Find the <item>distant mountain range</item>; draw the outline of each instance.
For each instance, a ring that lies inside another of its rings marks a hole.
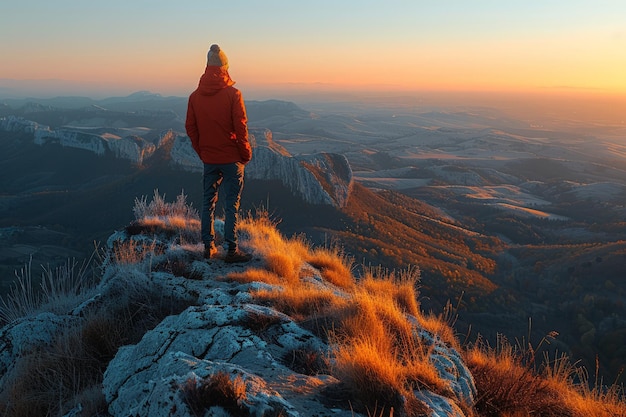
[[[255,156],[249,166],[243,198],[244,211],[267,208],[286,235],[303,233],[316,245],[338,241],[359,265],[398,269],[416,265],[422,270],[422,307],[439,311],[448,300],[459,304],[458,332],[479,332],[491,339],[499,332],[513,338],[531,334],[535,343],[553,329],[562,334],[553,346],[585,361],[593,369],[596,353],[608,378],[626,358],[616,347],[626,333],[626,312],[621,300],[626,288],[626,144],[610,137],[597,138],[567,131],[540,130],[491,109],[417,111],[380,106],[348,111],[329,105],[329,111],[309,112],[288,101],[247,101],[250,129],[255,141]],[[4,292],[14,274],[32,255],[33,265],[61,262],[68,257],[88,257],[95,241],[103,242],[113,231],[127,225],[134,200],[157,190],[172,199],[183,191],[199,209],[201,167],[183,130],[187,99],[143,93],[101,100],[62,97],[43,100],[7,100],[0,108],[0,270]]]

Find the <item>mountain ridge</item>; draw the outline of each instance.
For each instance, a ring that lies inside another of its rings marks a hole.
[[[622,324],[610,318],[626,316],[618,297],[623,294],[624,223],[623,218],[624,173],[621,142],[592,141],[585,135],[521,128],[519,123],[510,128],[487,112],[481,113],[475,128],[465,127],[470,113],[426,113],[415,115],[385,111],[363,114],[295,111],[294,115],[284,114],[269,103],[250,103],[250,129],[258,139],[270,131],[272,143],[266,146],[278,154],[307,155],[330,150],[347,158],[353,170],[353,182],[346,207],[312,205],[284,185],[284,179],[257,180],[249,176],[242,201],[244,212],[261,206],[268,207],[287,234],[304,233],[319,244],[338,241],[365,265],[380,264],[391,270],[419,262],[423,273],[424,305],[438,312],[449,298],[463,311],[456,330],[466,335],[470,329],[496,342],[495,335],[505,332],[511,339],[530,333],[535,341],[556,329],[562,335],[551,346],[581,359],[592,370],[599,351],[601,371],[612,381],[624,358],[608,341],[621,340]],[[111,230],[130,221],[124,210],[139,195],[150,195],[155,188],[172,196],[184,190],[194,202],[200,201],[198,172],[180,170],[173,165],[172,142],[162,143],[164,153],[156,152],[151,162],[139,168],[128,161],[55,145],[34,145],[28,134],[2,131],[2,187],[9,192],[2,199],[5,253],[4,276],[11,277],[28,259],[26,249],[46,251],[42,265],[64,252],[48,241],[64,243],[67,253],[89,250]],[[45,111],[30,115],[59,123],[93,117],[93,112]],[[149,112],[124,113],[126,126],[138,126],[159,118],[148,118]],[[333,186],[317,170],[316,182],[322,190]],[[161,124],[145,137],[157,144]],[[46,246],[33,244],[47,232]],[[486,296],[478,289],[497,287]],[[497,266],[491,273],[488,265],[495,261]],[[433,122],[445,120],[444,129]],[[254,119],[255,112],[267,118]],[[189,153],[192,165],[196,155]]]
[[[256,129],[257,140],[252,129],[250,138],[255,156],[247,168],[247,176],[254,179],[280,180],[295,193],[301,196],[311,204],[327,204],[341,206],[345,205],[348,198],[352,182],[352,171],[346,158],[328,153],[293,157],[283,148],[272,142],[271,131]],[[122,137],[116,135],[121,131],[107,129],[103,132],[92,132],[92,129],[81,129],[77,127],[66,127],[55,129],[17,116],[7,116],[0,119],[0,129],[9,132],[20,132],[33,135],[34,144],[59,143],[61,146],[86,150],[101,156],[108,152],[119,158],[126,159],[140,166],[146,163],[161,148],[160,158],[170,159],[173,164],[185,170],[201,172],[202,164],[193,150],[189,137],[170,130],[161,133],[151,141],[135,134]]]

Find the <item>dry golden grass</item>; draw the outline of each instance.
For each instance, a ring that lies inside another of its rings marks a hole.
[[[340,341],[341,347],[334,354],[336,362],[333,372],[339,379],[353,388],[353,392],[362,397],[361,401],[366,402],[370,398],[377,398],[381,403],[394,404],[398,401],[398,395],[404,390],[402,378],[402,366],[395,360],[392,348],[386,338],[376,338],[365,336]]]
[[[522,364],[511,345],[503,343],[499,349],[492,349],[480,344],[466,352],[465,360],[474,377],[478,393],[476,408],[481,416],[522,415],[532,415],[533,410],[542,410],[542,416],[571,416],[572,414],[567,413],[558,397],[557,393],[550,388],[545,380],[541,378],[530,369]]]
[[[245,236],[246,244],[263,256],[265,269],[251,268],[245,271],[229,273],[226,278],[242,282],[252,282],[257,281],[279,286],[272,290],[257,290],[253,295],[259,302],[270,304],[280,311],[290,315],[297,319],[305,319],[333,306],[343,305],[346,301],[331,290],[318,287],[302,279],[310,273],[305,264],[312,260],[324,270],[321,274],[331,276],[337,286],[350,286],[354,284],[347,259],[331,252],[320,249],[312,249],[300,235],[286,240],[276,228],[275,223],[270,220],[266,212],[262,212],[257,219],[250,216],[241,219],[239,226],[240,233]]]
[[[364,278],[359,281],[360,285],[373,295],[379,295],[387,298],[400,306],[406,313],[415,317],[419,317],[420,313],[419,304],[417,300],[417,285],[419,281],[420,273],[418,268],[413,267],[403,271],[385,271],[380,268],[371,268],[366,270]]]
[[[559,392],[561,399],[567,408],[573,410],[574,415],[598,417],[626,417],[626,405],[624,401],[624,390],[622,386],[614,385],[607,387],[597,383],[591,385],[586,370],[573,364],[567,355],[563,354],[551,361],[546,355],[544,359],[544,373],[549,385],[555,390]],[[574,384],[574,380],[580,382]]]
[[[566,355],[562,355],[552,362],[545,358],[543,365],[537,370],[527,363],[527,353],[515,348],[504,339],[500,339],[497,347],[493,348],[480,341],[465,350],[465,361],[474,377],[478,393],[476,408],[481,416],[502,416],[509,417],[535,415],[554,417],[611,417],[626,416],[626,405],[621,387],[598,386],[591,388],[583,368],[575,366]]]
[[[201,226],[199,218],[190,218],[179,215],[167,215],[165,216],[148,216],[138,219],[134,223],[134,227],[145,232],[160,232],[172,235],[178,235],[182,241],[198,241],[200,234],[200,228]]]
[[[288,253],[280,252],[275,252],[273,253],[269,253],[265,256],[264,263],[268,271],[282,277],[285,282],[292,285],[299,281],[302,265],[302,260]]]
[[[243,282],[259,281],[277,286],[273,289],[256,290],[253,295],[257,302],[269,305],[299,321],[310,321],[325,328],[316,330],[329,335],[333,350],[332,373],[344,382],[353,396],[363,405],[362,410],[378,409],[379,405],[388,410],[394,408],[408,415],[419,415],[427,410],[415,397],[412,390],[423,388],[445,395],[451,395],[449,384],[441,378],[429,358],[431,347],[420,339],[414,322],[408,317],[420,315],[417,293],[419,269],[413,268],[400,272],[391,272],[371,268],[358,283],[352,273],[352,260],[338,248],[312,248],[300,238],[285,239],[266,216],[259,220],[249,218],[242,221],[241,228],[247,244],[264,257],[264,269],[252,268],[245,271],[229,274],[227,278]],[[317,269],[323,279],[344,291],[332,291],[305,279],[311,267]]]
[[[400,409],[403,405],[399,402],[400,398],[414,398],[412,393],[414,389],[425,388],[443,395],[450,394],[451,390],[447,382],[440,377],[436,369],[429,359],[431,347],[421,341],[414,325],[407,318],[404,306],[400,306],[394,299],[394,292],[380,291],[392,280],[386,279],[379,281],[369,277],[367,285],[355,289],[350,305],[344,310],[342,318],[331,339],[336,348],[334,372],[353,389],[353,393],[368,407],[375,406],[372,402]],[[414,403],[410,411],[403,407],[405,412],[409,413],[422,408]]]
[[[262,303],[271,305],[279,311],[291,316],[296,320],[303,320],[329,308],[338,308],[346,302],[343,298],[339,297],[330,290],[304,283],[296,286],[289,286],[274,290],[259,290],[253,293],[254,298]]]
[[[251,268],[240,272],[231,272],[227,274],[226,279],[228,279],[243,283],[259,282],[266,283],[272,285],[280,285],[283,281],[282,277],[273,272],[263,269],[255,268]]]
[[[626,406],[621,398],[621,394],[617,394],[615,389],[610,389],[606,393],[602,388],[584,393],[578,392],[574,389],[570,389],[560,395],[563,402],[568,408],[574,411],[574,415],[578,416],[601,417],[626,417]]]
[[[352,297],[350,310],[347,317],[343,319],[343,323],[342,330],[347,334],[356,337],[364,332],[366,333],[379,334],[377,338],[388,339],[391,335],[391,340],[396,341],[393,348],[402,338],[411,336],[415,327],[408,321],[402,308],[388,294],[380,292],[374,293],[370,292],[368,288],[357,288]]]
[[[352,272],[352,259],[347,256],[337,248],[313,248],[307,255],[305,259],[310,265],[318,269],[324,279],[342,289],[349,289],[353,287],[355,282]]]
[[[168,220],[167,224],[174,228],[180,229],[195,230],[199,230],[201,225],[199,219],[191,219],[180,216],[171,216],[166,219]]]
[[[135,220],[125,229],[132,234],[139,234],[162,233],[170,236],[175,235],[178,237],[181,243],[192,242],[198,242],[200,239],[200,219],[197,211],[186,203],[186,196],[181,193],[174,202],[169,203],[165,201],[165,196],[160,196],[156,189],[153,198],[149,203],[145,196],[140,199],[135,199],[135,204],[133,208]]]
[[[294,237],[286,240],[276,228],[276,223],[271,220],[266,212],[262,211],[257,213],[255,217],[250,214],[241,218],[238,224],[238,231],[245,239],[247,246],[254,248],[255,252],[263,256],[274,253],[281,253],[292,257],[300,263],[307,255],[309,251],[309,246],[302,237]]]
[[[461,347],[457,337],[453,328],[444,320],[440,314],[429,313],[427,314],[423,314],[416,316],[417,319],[421,327],[430,333],[438,337],[447,344],[460,352]]]
[[[317,333],[328,337],[332,348],[331,373],[342,381],[359,411],[379,417],[392,416],[395,410],[399,415],[416,416],[427,413],[427,408],[412,395],[415,389],[427,389],[445,396],[452,396],[451,388],[430,362],[431,344],[419,338],[413,316],[421,327],[464,354],[466,362],[474,376],[478,392],[475,404],[459,404],[468,416],[491,416],[514,417],[534,415],[568,417],[589,416],[593,417],[626,416],[622,392],[616,389],[582,389],[583,384],[573,384],[572,374],[578,371],[565,359],[555,362],[541,374],[530,368],[512,346],[505,343],[493,349],[481,343],[462,349],[453,331],[449,310],[439,315],[421,313],[417,293],[420,272],[418,268],[390,272],[379,268],[368,268],[357,282],[352,273],[352,261],[338,248],[312,248],[300,237],[284,238],[266,212],[240,219],[239,229],[245,244],[264,259],[263,268],[249,268],[242,272],[230,273],[226,278],[242,282],[261,282],[277,286],[273,289],[257,290],[253,295],[258,302],[268,304],[302,322],[311,323]],[[161,228],[192,229],[198,226],[184,217],[160,223],[155,219],[145,218],[146,224]],[[294,352],[294,358],[304,367],[316,373],[312,358],[320,359],[312,352]],[[338,292],[316,286],[310,281],[311,267],[315,268],[322,278],[336,287]],[[143,247],[124,249],[127,258],[143,259]]]

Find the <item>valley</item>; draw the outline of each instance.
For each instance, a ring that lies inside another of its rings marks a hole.
[[[418,108],[411,104],[314,104],[311,111],[288,101],[248,101],[249,125],[261,145],[295,156],[323,153],[344,155],[351,169],[350,195],[345,205],[314,204],[304,199],[278,178],[249,178],[244,189],[243,210],[268,209],[286,235],[303,233],[314,244],[339,243],[355,261],[355,268],[376,267],[391,269],[421,268],[420,299],[423,309],[441,312],[448,301],[457,306],[455,328],[470,341],[480,334],[492,342],[498,334],[536,346],[552,330],[560,334],[550,347],[581,361],[593,373],[597,353],[602,375],[612,382],[626,362],[626,312],[623,302],[626,280],[626,135],[620,126],[582,124],[570,119],[527,119],[490,108]],[[200,202],[200,173],[178,165],[164,147],[140,163],[48,142],[38,146],[26,131],[0,131],[0,280],[5,294],[17,270],[30,261],[35,272],[40,265],[57,264],[69,258],[89,258],[95,245],[131,221],[134,198],[152,195],[156,188],[170,200],[183,192],[197,209]],[[166,129],[183,136],[186,99],[140,94],[101,101],[60,99],[34,102],[9,102],[0,108],[0,117],[16,116],[51,128],[96,133],[107,138],[131,135],[155,146]],[[335,163],[316,173],[320,182],[323,174],[345,179],[348,174],[327,172],[340,167]],[[259,141],[262,131],[270,131],[273,145]]]

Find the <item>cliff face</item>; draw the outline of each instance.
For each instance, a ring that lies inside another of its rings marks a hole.
[[[57,143],[65,147],[81,149],[92,152],[98,155],[104,155],[108,152],[115,157],[129,160],[140,165],[156,152],[157,146],[137,135],[119,136],[113,128],[113,133],[91,133],[85,129],[74,130],[69,128],[54,129],[19,117],[9,116],[0,119],[0,129],[7,131],[22,132],[32,134],[34,143],[40,145],[48,143]],[[171,132],[167,132],[163,135],[171,135]]]
[[[266,129],[258,129],[250,131],[250,140],[253,146],[253,158],[247,167],[246,174],[248,178],[263,180],[279,180],[294,194],[310,204],[329,205],[342,208],[347,203],[353,180],[351,167],[343,155],[328,153],[292,156],[283,148],[272,140],[272,132]],[[139,165],[150,163],[150,158],[159,150],[165,151],[173,166],[192,172],[202,172],[202,164],[192,147],[188,137],[169,130],[161,133],[154,143],[136,134],[122,135],[129,132],[121,129],[76,129],[66,128],[54,129],[19,117],[10,116],[0,119],[0,130],[22,132],[34,135],[33,139],[36,144],[57,143],[62,146],[86,150],[99,155],[109,154],[117,158],[127,159]]]
[[[250,140],[253,147],[253,158],[246,168],[246,177],[251,179],[268,180],[278,180],[296,195],[311,204],[330,205],[337,207],[344,207],[349,197],[353,181],[352,170],[345,156],[332,153],[321,153],[309,155],[299,155],[293,156],[285,149],[273,141],[271,131],[267,129],[250,129]],[[202,172],[202,165],[191,145],[189,138],[185,136],[177,136],[171,151],[172,164],[187,170]]]
[[[273,141],[271,132],[267,130],[252,130],[253,142],[255,142],[253,158],[247,169],[247,174],[250,178],[259,179],[275,179],[280,181],[295,194],[312,204],[322,204],[343,207],[347,202],[353,181],[351,168],[346,158],[342,155],[326,153],[292,156],[282,147]]]
[[[295,195],[312,204],[329,205],[342,208],[347,203],[352,185],[352,171],[347,159],[342,155],[327,153],[293,156],[272,140],[272,133],[265,128],[250,131],[250,140],[253,146],[253,157],[246,170],[246,175],[250,178],[262,180],[279,180]],[[202,164],[192,147],[189,138],[170,130],[162,133],[155,144],[137,135],[120,136],[121,132],[111,128],[103,132],[96,129],[91,133],[85,130],[55,129],[18,117],[9,116],[0,119],[0,129],[6,131],[21,132],[32,134],[34,143],[41,145],[48,143],[57,143],[62,146],[86,150],[102,156],[109,154],[115,157],[129,160],[139,165],[149,163],[152,156],[160,149],[165,150],[173,166],[187,171],[202,172]]]

